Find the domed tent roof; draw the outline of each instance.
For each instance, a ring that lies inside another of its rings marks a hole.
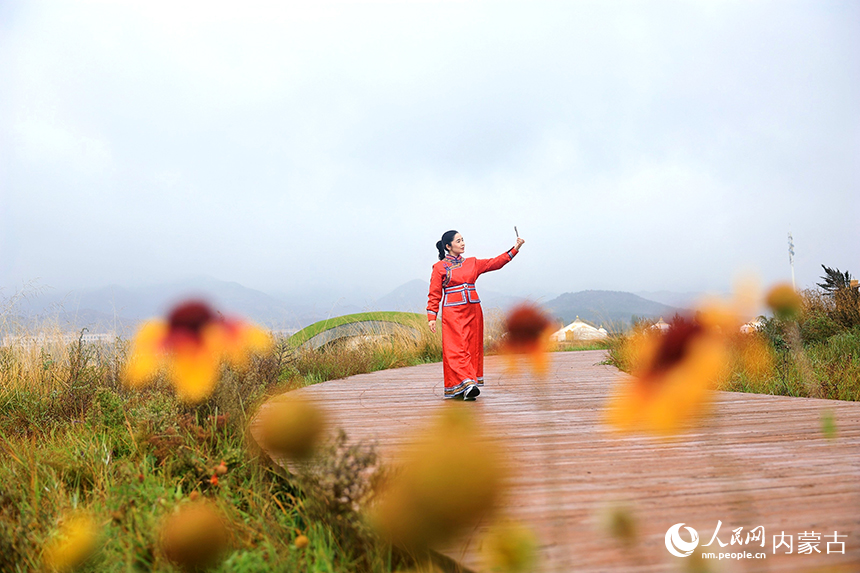
[[[647,328],[650,330],[656,329],[664,332],[670,328],[670,325],[664,321],[662,317],[660,317],[659,321]]]
[[[764,322],[760,317],[751,320],[745,324],[741,325],[739,329],[741,333],[747,334],[756,332],[760,330],[764,327]]]
[[[602,328],[597,328],[583,321],[577,316],[573,322],[552,334],[551,338],[556,341],[585,340],[598,340],[606,338],[608,334],[606,330]]]

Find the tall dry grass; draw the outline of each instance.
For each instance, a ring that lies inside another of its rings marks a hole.
[[[0,513],[0,571],[42,570],[42,550],[62,519],[77,508],[90,512],[101,526],[100,550],[86,570],[175,570],[159,548],[158,528],[162,520],[194,495],[211,499],[232,524],[231,551],[220,571],[303,570],[334,571],[390,571],[415,565],[411,560],[357,527],[343,527],[352,517],[345,515],[343,500],[326,499],[335,491],[361,491],[360,484],[337,483],[330,487],[283,472],[254,447],[246,428],[261,402],[288,389],[363,372],[441,360],[441,339],[427,331],[415,336],[399,333],[348,344],[334,344],[319,350],[294,350],[286,340],[278,340],[268,354],[256,357],[245,367],[223,367],[219,384],[209,399],[193,407],[179,401],[161,376],[140,391],[127,388],[120,377],[129,353],[128,341],[119,337],[110,343],[88,343],[79,335],[70,341],[58,327],[48,325],[35,332],[6,315],[4,332],[16,335],[0,351]],[[324,447],[319,462],[322,472],[375,457],[340,434],[332,445]],[[310,540],[307,549],[293,545],[299,535]],[[212,479],[216,467],[229,468],[217,481]],[[338,506],[337,515],[323,509]]]
[[[292,381],[292,385],[307,385],[357,374],[392,368],[397,368],[441,361],[442,357],[441,332],[431,333],[428,328],[416,332],[411,330],[396,329],[389,333],[375,336],[363,336],[335,341],[317,350],[309,348],[294,349],[287,359],[287,364],[281,375]]]

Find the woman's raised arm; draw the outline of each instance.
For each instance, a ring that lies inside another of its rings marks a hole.
[[[476,259],[476,266],[478,274],[480,274],[500,269],[506,264],[512,260],[515,255],[519,252],[519,249],[525,241],[521,238],[517,238],[517,245],[501,255],[498,256],[491,259]]]

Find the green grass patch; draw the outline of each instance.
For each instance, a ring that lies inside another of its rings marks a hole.
[[[728,337],[730,360],[729,373],[717,383],[720,390],[802,397],[811,397],[851,401],[860,401],[860,327],[828,329],[829,335],[823,337],[821,329],[808,327],[810,322],[823,322],[820,317],[803,318],[796,323],[782,322],[772,318],[761,332],[745,335],[739,334]],[[640,330],[623,335],[610,337],[607,362],[628,373],[632,371],[637,361],[637,348],[636,337],[649,335]],[[789,344],[792,329],[797,333],[797,343]]]
[[[178,571],[165,557],[158,544],[162,520],[194,496],[210,499],[229,520],[230,548],[217,571],[251,571],[390,572],[414,567],[414,561],[373,536],[351,509],[353,500],[344,498],[344,491],[358,491],[351,480],[367,479],[355,460],[375,460],[373,451],[340,435],[324,448],[312,466],[340,478],[326,489],[304,475],[288,475],[258,449],[247,430],[259,405],[270,397],[294,388],[354,374],[441,360],[441,336],[427,331],[422,315],[411,315],[422,318],[419,338],[396,333],[361,344],[337,343],[319,350],[297,349],[284,340],[243,368],[223,367],[220,380],[211,398],[194,408],[180,403],[163,377],[143,389],[127,389],[118,378],[128,353],[124,340],[111,347],[78,344],[38,349],[28,347],[0,348],[0,572],[43,570],[42,551],[63,518],[78,509],[92,514],[101,531],[99,551],[80,571]],[[222,460],[228,469],[213,485],[212,477]],[[309,545],[302,549],[293,543],[300,534],[309,537]],[[387,313],[389,317],[409,321],[408,313]],[[365,319],[379,320],[379,313],[364,313]]]
[[[335,327],[343,325],[366,321],[375,321],[390,322],[410,327],[425,328],[427,320],[425,315],[413,313],[390,311],[372,311],[341,316],[323,320],[310,325],[292,335],[289,340],[290,344],[296,347],[306,342],[318,334]]]
[[[745,367],[742,361],[735,361],[731,374],[720,388],[726,390],[790,396],[815,397],[851,401],[860,401],[860,328],[832,336],[825,340],[804,346],[802,353],[785,348],[770,347],[770,366],[762,373]]]
[[[572,351],[595,350],[605,350],[609,348],[611,343],[608,338],[603,340],[595,340],[571,342],[570,341],[558,343],[556,350],[564,352]]]

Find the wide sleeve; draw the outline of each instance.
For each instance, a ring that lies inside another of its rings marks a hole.
[[[496,270],[501,268],[513,259],[513,258],[519,251],[515,248],[511,248],[510,250],[492,259],[476,259],[476,267],[477,275]]]
[[[427,312],[428,320],[436,320],[440,302],[442,295],[442,285],[444,274],[439,265],[434,265],[431,277],[428,299]]]

